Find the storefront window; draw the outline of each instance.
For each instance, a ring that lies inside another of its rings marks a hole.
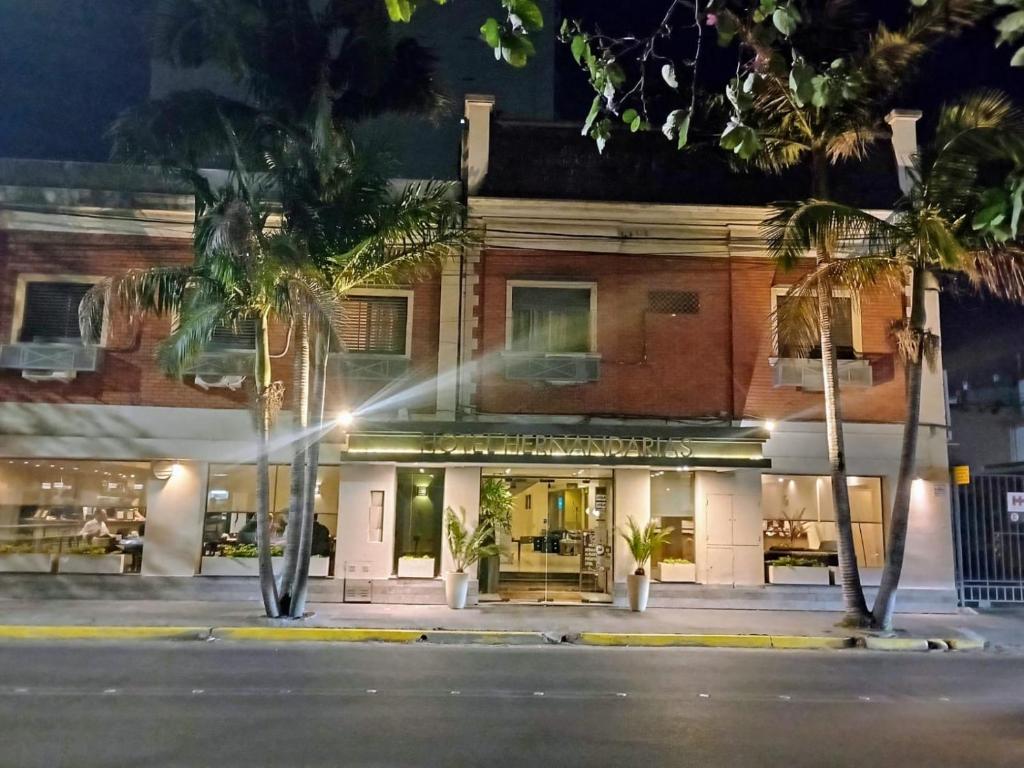
[[[394,567],[398,577],[433,577],[438,574],[440,566],[443,515],[444,470],[440,469],[399,469],[397,476],[395,558]]]
[[[651,517],[659,521],[663,527],[672,529],[668,541],[652,555],[652,568],[664,563],[671,565],[693,565],[695,561],[694,520],[694,499],[693,476],[691,472],[671,470],[660,470],[651,472]],[[672,580],[659,571],[662,580]]]
[[[76,573],[111,573],[138,572],[141,567],[146,511],[146,484],[150,474],[149,462],[110,462],[52,459],[10,459],[0,464],[0,570]]]
[[[257,495],[256,470],[255,465],[211,465],[203,537],[203,558],[255,559]],[[312,556],[329,560],[326,568],[311,565],[311,575],[328,575],[332,570],[337,531],[340,468],[336,466],[320,466],[318,470],[312,550]],[[288,522],[291,468],[287,465],[270,466],[271,551],[275,555],[283,554]],[[210,573],[215,567],[204,567],[203,572]]]
[[[837,565],[836,529],[831,480],[828,476],[764,475],[762,479],[762,502],[765,550],[767,560],[785,556],[819,560],[828,565]],[[848,481],[855,550],[860,568],[881,568],[884,560],[881,483],[878,477],[849,477]]]

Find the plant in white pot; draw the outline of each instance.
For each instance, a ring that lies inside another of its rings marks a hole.
[[[630,611],[641,612],[646,610],[649,596],[650,578],[645,571],[645,567],[649,561],[654,549],[667,541],[673,529],[661,527],[659,523],[652,520],[642,527],[630,516],[625,527],[620,532],[636,564],[635,572],[627,576],[627,583]]]
[[[466,604],[468,592],[469,575],[466,570],[482,558],[489,557],[499,552],[499,546],[488,542],[493,541],[493,530],[489,522],[483,522],[471,531],[466,525],[464,509],[459,516],[449,507],[445,511],[445,520],[448,546],[454,565],[454,570],[446,574],[445,589],[447,604],[451,609],[463,609]]]

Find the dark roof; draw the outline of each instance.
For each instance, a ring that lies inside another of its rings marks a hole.
[[[711,147],[680,152],[658,132],[615,133],[602,155],[592,140],[580,134],[579,125],[530,123],[496,120],[491,127],[489,170],[480,195],[497,197],[688,204],[765,205],[778,201],[810,197],[810,178],[806,168],[797,168],[778,175],[731,168],[726,152]],[[890,209],[900,195],[894,154],[889,144],[880,142],[865,160],[835,167],[831,181],[833,199],[863,208]]]

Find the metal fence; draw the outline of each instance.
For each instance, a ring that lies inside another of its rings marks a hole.
[[[954,486],[954,527],[957,588],[961,605],[1003,602],[1024,603],[1024,475],[981,474],[973,476],[967,485]]]

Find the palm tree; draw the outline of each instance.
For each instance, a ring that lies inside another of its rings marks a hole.
[[[1022,234],[1021,204],[1012,201],[1024,197],[1024,118],[1002,94],[982,93],[942,110],[934,141],[917,158],[912,187],[885,221],[859,209],[823,200],[812,200],[780,209],[768,223],[767,234],[772,252],[783,261],[794,260],[823,240],[836,252],[846,250],[846,254],[820,266],[793,288],[798,295],[821,292],[821,285],[840,285],[856,290],[883,283],[900,290],[910,272],[910,316],[895,331],[897,346],[905,365],[907,405],[899,471],[887,539],[885,568],[872,613],[873,626],[891,629],[906,542],[912,483],[915,472],[924,363],[934,360],[939,338],[927,329],[925,291],[930,277],[949,270],[965,273],[975,285],[1003,298],[1024,301],[1024,246],[1012,240]],[[997,189],[986,183],[992,170],[1005,174],[1006,186]],[[1006,216],[992,216],[993,204],[1004,205]]]
[[[302,245],[302,278],[311,298],[336,303],[341,294],[359,284],[387,281],[440,263],[464,239],[460,208],[447,185],[412,186],[395,195],[355,150],[345,131],[346,123],[385,112],[431,113],[445,103],[434,84],[434,58],[412,39],[393,39],[383,6],[375,0],[163,0],[157,12],[156,56],[184,68],[214,65],[232,76],[241,94],[238,98],[200,90],[176,92],[125,113],[112,128],[115,156],[126,161],[156,164],[190,182],[196,192],[197,218],[215,195],[203,165],[259,169],[262,186],[280,203],[280,231]],[[332,342],[330,313],[297,310],[288,317],[298,334],[293,411],[300,435],[293,456],[284,569],[272,592],[279,612],[301,617],[305,599],[324,398],[327,356]],[[272,391],[269,360],[257,373],[257,386]]]
[[[877,140],[887,135],[883,120],[892,100],[922,58],[941,40],[976,22],[986,10],[980,0],[941,0],[916,10],[904,29],[869,28],[857,3],[844,0],[801,3],[802,23],[780,45],[779,36],[762,31],[770,22],[745,24],[741,32],[743,44],[754,52],[741,78],[738,74],[730,91],[734,114],[721,143],[768,172],[780,172],[801,164],[810,168],[811,196],[822,201],[831,198],[830,166],[863,159]],[[836,349],[832,337],[835,285],[828,267],[837,257],[836,242],[828,236],[810,238],[807,249],[814,251],[817,277],[814,291],[807,292],[801,304],[815,312],[811,322],[821,354],[825,424],[846,624],[866,625],[870,617],[857,570],[849,498]],[[807,255],[775,250],[781,268],[794,268]]]

